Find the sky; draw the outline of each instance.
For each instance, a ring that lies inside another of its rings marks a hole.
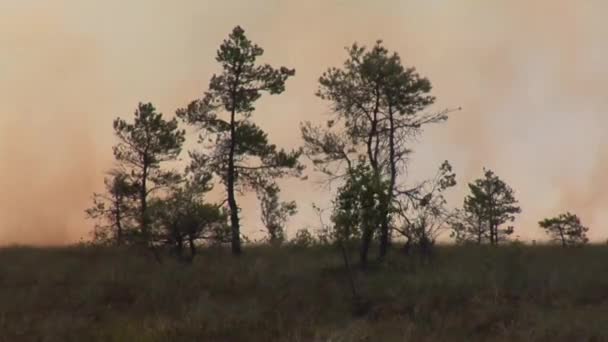
[[[296,68],[296,76],[288,81],[285,94],[261,98],[254,120],[269,133],[271,141],[282,147],[295,148],[301,145],[298,123],[302,121],[324,122],[330,114],[328,104],[314,96],[319,75],[329,67],[340,66],[346,57],[345,47],[355,42],[369,46],[381,38],[388,48],[401,54],[403,62],[431,80],[437,103],[432,109],[463,107],[445,123],[428,129],[415,145],[408,175],[412,183],[434,172],[444,159],[451,161],[460,184],[447,195],[451,206],[461,206],[469,182],[482,175],[482,167],[489,167],[514,188],[523,210],[515,225],[517,235],[524,239],[544,239],[538,220],[567,211],[576,212],[591,229],[589,235],[595,242],[608,240],[608,131],[608,49],[604,14],[608,8],[607,1],[525,0],[239,0],[208,1],[204,0],[0,0],[0,244],[54,245],[72,243],[87,237],[93,223],[85,220],[84,209],[90,205],[92,192],[102,190],[104,173],[112,166],[112,120],[118,116],[130,119],[138,102],[151,102],[167,116],[203,94],[213,73],[219,72],[214,60],[216,49],[234,26],[241,25],[251,39],[265,49],[264,62]],[[284,200],[297,200],[301,211],[289,224],[289,234],[301,228],[319,226],[310,204],[327,205],[332,191],[318,184],[319,176],[309,168],[310,181],[282,180]],[[241,197],[244,231],[254,235],[261,231],[255,196]],[[193,135],[187,148],[194,148]]]

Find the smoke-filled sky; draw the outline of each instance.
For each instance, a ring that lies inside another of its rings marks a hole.
[[[299,121],[323,121],[328,114],[328,105],[314,96],[319,75],[330,66],[339,66],[346,57],[344,47],[356,41],[369,46],[381,38],[387,47],[400,53],[404,62],[432,80],[438,108],[463,106],[447,123],[428,129],[417,144],[409,171],[413,180],[433,172],[445,158],[452,162],[460,184],[449,195],[451,205],[461,205],[467,182],[481,175],[483,166],[491,168],[514,188],[524,210],[516,225],[516,234],[528,239],[543,238],[537,220],[567,210],[575,211],[591,228],[590,237],[597,241],[608,239],[608,99],[608,51],[605,1],[527,0],[239,0],[206,1],[202,0],[0,0],[0,244],[64,244],[86,237],[92,225],[83,218],[92,192],[101,189],[104,172],[112,165],[112,119],[118,116],[130,118],[139,101],[152,102],[167,116],[202,94],[212,74],[218,70],[214,60],[216,48],[235,25],[242,25],[251,39],[266,49],[264,61],[297,69],[283,95],[262,98],[254,117],[278,146],[299,147]],[[314,201],[323,204],[329,199],[328,190],[311,182],[284,181],[283,197],[297,200],[302,210],[290,225],[290,231],[319,224],[309,205]],[[260,231],[255,195],[243,199],[245,232]]]

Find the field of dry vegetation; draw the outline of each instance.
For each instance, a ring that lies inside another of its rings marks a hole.
[[[440,246],[431,261],[404,255],[395,247],[384,264],[371,264],[367,271],[353,270],[355,285],[361,299],[356,306],[353,302],[348,277],[340,252],[332,247],[247,247],[241,257],[230,256],[228,249],[203,249],[192,264],[179,263],[172,258],[165,258],[161,265],[148,255],[126,250],[84,246],[47,249],[14,247],[0,250],[0,341],[350,341],[599,341],[608,340],[608,248],[603,246],[564,249],[555,247],[514,245],[499,247]]]

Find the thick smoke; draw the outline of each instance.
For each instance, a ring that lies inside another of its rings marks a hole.
[[[262,99],[255,117],[279,146],[298,147],[298,121],[324,119],[329,106],[313,96],[318,76],[329,66],[339,66],[345,57],[344,47],[356,41],[370,46],[378,38],[434,82],[437,108],[463,106],[448,123],[429,129],[416,147],[410,171],[412,179],[422,178],[446,159],[453,162],[461,183],[449,198],[454,205],[460,205],[468,181],[481,175],[482,166],[490,167],[513,186],[525,210],[517,224],[517,234],[531,239],[542,236],[537,220],[567,210],[580,214],[598,240],[606,238],[604,209],[608,206],[606,177],[608,169],[607,102],[604,90],[608,88],[608,54],[603,35],[603,16],[608,6],[603,2],[497,0],[367,1],[182,1],[178,4],[162,1],[94,1],[56,0],[42,9],[32,1],[9,0],[0,4],[0,185],[0,244],[13,243],[53,244],[73,242],[86,235],[91,226],[82,215],[92,192],[100,189],[104,170],[111,166],[111,120],[116,116],[130,116],[138,101],[152,101],[168,115],[202,93],[216,67],[213,59],[218,45],[233,26],[240,23],[252,38],[266,49],[265,61],[297,68],[296,77],[288,82],[286,94]],[[327,191],[298,181],[286,181],[283,193],[286,199],[297,199],[302,209],[289,230],[317,222],[309,206],[311,202],[328,202]],[[259,232],[255,196],[242,199],[247,232]]]

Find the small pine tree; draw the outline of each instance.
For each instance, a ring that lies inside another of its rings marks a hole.
[[[175,173],[166,171],[161,168],[162,163],[175,160],[180,153],[185,137],[185,131],[179,130],[176,119],[166,120],[151,103],[140,103],[134,115],[134,121],[130,123],[120,118],[115,119],[113,126],[115,134],[119,141],[113,148],[114,155],[121,168],[127,171],[138,196],[137,219],[140,230],[140,235],[144,244],[149,245],[153,242],[150,227],[152,223],[149,208],[149,199],[151,194],[173,182],[175,178]]]
[[[137,194],[136,189],[130,181],[127,174],[117,171],[112,171],[109,176],[104,179],[105,189],[105,193],[97,193],[93,194],[93,206],[87,209],[86,213],[89,218],[97,220],[93,233],[93,241],[97,243],[108,244],[122,245],[128,242],[128,235],[131,231],[133,227],[133,203]]]
[[[173,183],[162,198],[155,198],[151,205],[153,221],[157,229],[153,230],[160,240],[173,247],[178,258],[191,261],[197,253],[196,245],[197,241],[214,237],[217,227],[226,225],[226,216],[219,205],[205,202],[204,197],[206,193],[212,190],[211,175],[207,173],[189,177],[181,177]],[[187,243],[191,254],[188,258],[184,258],[184,248]]]
[[[512,226],[503,227],[504,223],[515,221],[515,215],[522,212],[515,197],[514,192],[509,186],[490,170],[484,168],[484,177],[476,180],[468,185],[471,192],[471,194],[466,197],[464,203],[464,208],[461,214],[461,220],[453,222],[454,236],[461,241],[475,241],[478,243],[488,240],[492,245],[496,245],[501,241],[506,240],[514,231]]]
[[[556,217],[544,219],[538,223],[554,241],[560,242],[563,247],[585,244],[589,241],[586,235],[589,229],[582,224],[580,219],[577,215],[567,212]]]
[[[295,201],[285,202],[281,202],[279,199],[280,188],[274,183],[262,185],[259,189],[257,195],[260,201],[261,217],[262,222],[266,228],[268,235],[269,242],[274,245],[279,245],[285,241],[285,232],[284,228],[289,218],[297,213],[297,206]]]
[[[360,253],[360,262],[363,267],[367,264],[369,248],[375,234],[382,221],[382,206],[386,200],[388,183],[380,180],[377,174],[361,159],[358,165],[352,169],[345,183],[338,191],[334,204],[334,211],[332,216],[332,220],[334,224],[334,239],[339,242],[343,243],[354,240],[361,240]]]

